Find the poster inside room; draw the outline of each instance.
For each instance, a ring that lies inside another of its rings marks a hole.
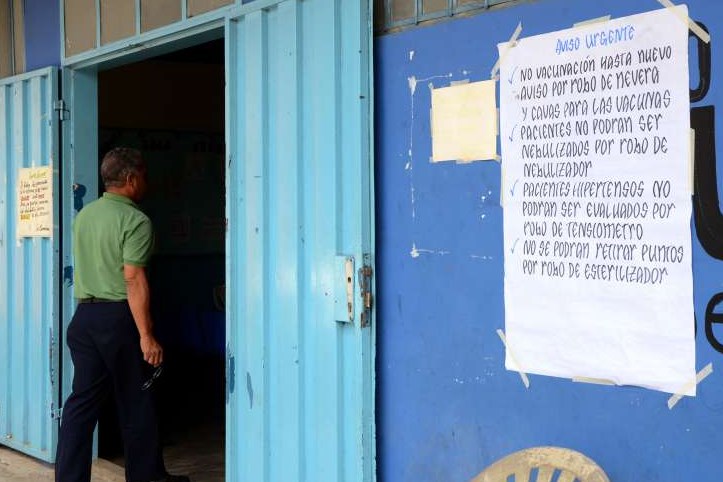
[[[669,9],[646,13],[518,40],[515,46],[500,44],[500,129],[504,188],[505,327],[508,344],[506,367],[524,372],[570,378],[585,377],[673,392],[695,393],[695,359],[690,217],[691,213],[688,51],[688,26]],[[687,16],[686,7],[675,7]]]

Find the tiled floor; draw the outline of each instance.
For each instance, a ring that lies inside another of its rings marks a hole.
[[[169,436],[165,442],[164,455],[167,471],[172,474],[186,475],[190,477],[192,482],[224,482],[224,463],[225,455],[224,444],[225,440],[223,424],[218,422],[206,422],[186,430],[182,433],[177,433]],[[117,458],[111,461],[121,468],[123,465],[123,458]]]
[[[194,429],[190,437],[181,439],[166,448],[164,452],[167,469],[171,474],[184,474],[189,476],[193,482],[224,482],[224,435],[223,428],[208,423]]]

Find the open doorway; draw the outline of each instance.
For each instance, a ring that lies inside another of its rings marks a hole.
[[[112,147],[127,146],[140,149],[147,160],[150,190],[141,207],[152,220],[156,236],[156,248],[149,269],[153,315],[156,333],[165,350],[163,374],[154,382],[167,467],[170,472],[187,474],[195,481],[224,481],[225,379],[225,230],[224,109],[224,50],[223,39],[98,73],[98,136],[99,158]],[[99,456],[123,464],[123,449],[113,400],[108,400],[99,425]]]

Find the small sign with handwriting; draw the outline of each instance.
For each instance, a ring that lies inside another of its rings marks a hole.
[[[53,229],[53,173],[52,166],[30,168],[21,168],[18,172],[17,191],[18,195],[17,230],[17,237],[52,237]]]

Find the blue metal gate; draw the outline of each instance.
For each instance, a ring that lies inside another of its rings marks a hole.
[[[59,383],[59,258],[58,159],[58,129],[54,107],[58,94],[58,75],[56,69],[46,69],[0,81],[0,443],[49,462],[53,461],[58,427]],[[19,238],[17,231],[18,202],[17,191],[19,168],[53,166],[53,220],[52,237]]]
[[[227,62],[227,303],[228,366],[227,439],[227,481],[253,481],[364,482],[374,480],[374,325],[371,318],[373,226],[370,135],[371,85],[370,42],[371,10],[366,0],[258,0],[235,11],[226,22]]]

